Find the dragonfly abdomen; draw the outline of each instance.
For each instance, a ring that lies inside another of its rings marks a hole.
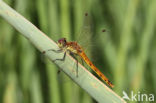
[[[80,58],[84,58],[83,59],[90,67],[94,72],[96,72],[99,77],[106,82],[109,86],[113,88],[114,86],[108,79],[99,69],[94,66],[94,65],[89,59],[84,52],[82,52],[78,54],[82,57]]]

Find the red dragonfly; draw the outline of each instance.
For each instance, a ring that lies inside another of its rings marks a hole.
[[[91,69],[103,80],[112,88],[114,87],[114,86],[104,74],[95,66],[87,56],[81,46],[76,42],[68,42],[67,43],[66,38],[62,38],[58,40],[57,44],[60,49],[61,50],[55,50],[51,49],[47,51],[62,52],[64,52],[64,55],[62,59],[56,59],[53,61],[59,60],[64,61],[66,54],[67,53],[79,55]]]

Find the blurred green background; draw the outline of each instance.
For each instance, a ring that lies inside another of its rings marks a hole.
[[[122,92],[124,91],[130,95],[132,91],[137,94],[156,94],[156,37],[155,33],[156,19],[156,0],[3,0],[8,4],[54,40],[57,41],[60,37],[65,37],[69,40],[75,40],[79,32],[84,29],[82,25],[85,25],[84,15],[87,11],[90,16],[92,24],[92,36],[89,37],[92,46],[89,49],[89,54],[96,66],[112,81],[115,86],[113,89],[118,95],[123,96]],[[4,19],[0,18],[0,103],[95,103],[97,102],[65,75],[59,76],[57,72],[58,70],[57,66],[44,57],[39,51],[35,49],[29,41],[19,34],[12,26],[7,23]],[[107,32],[102,33],[103,28]]]

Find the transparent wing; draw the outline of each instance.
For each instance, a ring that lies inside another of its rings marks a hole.
[[[81,22],[83,22],[79,32],[75,35],[76,39],[76,40],[82,47],[85,51],[86,52],[90,51],[91,47],[90,49],[90,45],[92,45],[92,41],[91,43],[93,35],[92,28],[91,15],[90,15],[87,13],[85,13],[84,18],[85,19]]]
[[[91,52],[93,47],[94,48],[96,45],[96,43],[94,42],[98,41],[99,37],[103,39],[106,36],[104,32],[106,31],[105,29],[100,27],[97,31],[96,29],[95,31],[91,14],[87,13],[85,13],[84,16],[84,18],[82,22],[83,22],[81,27],[79,31],[76,35],[75,38],[76,36],[76,41],[79,42],[77,43],[81,45],[85,52],[87,52],[87,54],[90,54],[90,50]],[[95,33],[93,32],[98,31]],[[95,34],[97,35],[94,35]]]

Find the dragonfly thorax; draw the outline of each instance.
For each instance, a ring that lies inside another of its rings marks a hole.
[[[82,52],[82,48],[76,43],[78,42],[68,42],[67,43],[66,38],[62,38],[58,40],[57,44],[61,50],[62,49],[64,51],[68,51],[74,53],[74,54],[78,54],[78,53]]]
[[[66,50],[67,48],[67,51],[71,52],[75,54],[78,54],[78,50],[74,48],[71,46],[67,46]]]

